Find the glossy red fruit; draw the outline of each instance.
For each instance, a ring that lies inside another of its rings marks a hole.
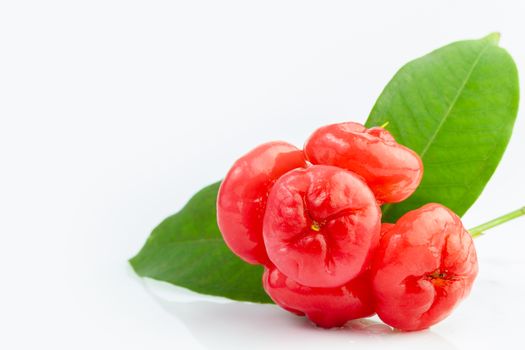
[[[389,230],[395,226],[394,224],[390,223],[382,223],[381,226],[380,237],[383,237]]]
[[[373,301],[368,272],[362,275],[340,287],[328,288],[315,288],[302,285],[289,278],[275,268],[266,268],[263,277],[263,285],[266,291],[275,303],[287,310],[298,315],[305,315],[313,322],[319,326],[325,328],[339,327],[351,320],[374,315]]]
[[[304,149],[308,160],[314,164],[334,165],[354,172],[363,177],[376,196],[377,200],[383,203],[399,202],[409,197],[421,182],[423,167],[420,157],[412,150],[397,143],[389,132],[382,128],[376,127],[368,129],[358,123],[347,122],[323,126],[314,132],[306,143]]]
[[[376,312],[384,322],[396,328],[409,331],[424,329],[444,319],[461,300],[468,295],[478,271],[478,265],[475,248],[471,236],[464,228],[459,217],[450,210],[439,204],[432,203],[407,213],[394,226],[389,228],[381,239],[372,269],[372,284],[376,305]]]
[[[286,275],[304,285],[314,287],[333,287],[342,285],[357,276],[364,270],[372,251],[377,245],[379,238],[381,213],[371,190],[358,176],[346,170],[331,166],[318,165],[302,169],[293,170],[282,176],[274,185],[268,198],[263,227],[263,236],[269,258],[276,267]]]
[[[277,141],[263,144],[243,156],[235,162],[223,181],[220,187],[217,200],[217,222],[226,243],[232,251],[247,262],[266,264],[268,260],[262,237],[262,223],[268,194],[273,184],[280,176],[293,169],[306,166],[303,152],[292,145],[284,142]]]

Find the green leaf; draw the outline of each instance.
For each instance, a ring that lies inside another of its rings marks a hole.
[[[517,71],[514,61],[506,51],[498,46],[499,34],[492,34],[482,39],[456,42],[434,51],[407,64],[399,70],[385,88],[372,110],[366,124],[369,128],[389,122],[387,128],[398,141],[419,153],[424,163],[424,176],[420,186],[413,195],[404,202],[385,206],[383,210],[384,221],[393,222],[406,212],[429,202],[438,202],[450,208],[459,215],[463,215],[479,196],[495,170],[509,141],[517,113],[519,97],[519,87]]]
[[[197,292],[225,297],[236,300],[264,303],[272,303],[270,299],[263,290],[261,282],[263,267],[247,264],[232,253],[224,242],[216,222],[216,199],[220,183],[217,182],[199,191],[186,205],[181,211],[169,217],[156,227],[139,253],[129,261],[138,275],[164,281],[190,289]]]

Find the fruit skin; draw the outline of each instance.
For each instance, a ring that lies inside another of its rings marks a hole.
[[[395,226],[395,224],[389,223],[382,223],[381,226],[380,237],[382,238],[389,230]]]
[[[439,204],[432,203],[407,213],[399,219],[395,226],[389,228],[381,239],[372,268],[372,285],[376,306],[376,312],[384,322],[398,329],[409,331],[425,329],[447,317],[456,305],[468,295],[478,272],[478,265],[476,253],[472,238],[464,228],[459,217],[447,208]]]
[[[287,310],[300,316],[305,315],[313,322],[320,327],[325,328],[339,327],[351,320],[374,315],[374,308],[368,271],[343,286],[332,288],[317,288],[304,286],[291,279],[274,267],[265,268],[263,276],[263,287],[275,303]]]
[[[423,165],[419,156],[412,150],[402,145],[398,144],[389,132],[382,128],[376,127],[368,129],[358,123],[347,122],[324,126],[316,130],[307,141],[304,148],[307,159],[313,164],[323,164],[337,166],[354,172],[363,177],[376,196],[377,200],[383,203],[399,202],[407,198],[414,192],[421,181],[423,173]]]
[[[371,191],[365,183],[354,173],[336,167],[323,165],[315,165],[304,169],[295,169],[282,176],[274,185],[268,198],[263,226],[263,237],[268,255],[272,263],[286,275],[301,284],[312,287],[332,287],[341,286],[361,273],[367,265],[379,239],[381,212]]]
[[[217,220],[219,228],[228,247],[236,254],[248,263],[257,264],[269,263],[262,237],[262,223],[268,194],[273,184],[280,176],[293,169],[306,166],[304,155],[302,151],[294,146],[285,142],[276,141],[263,144],[250,151],[235,162],[221,184],[217,200]]]

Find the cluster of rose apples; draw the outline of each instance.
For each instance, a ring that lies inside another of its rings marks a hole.
[[[301,150],[285,142],[269,142],[254,149],[235,162],[221,185],[217,202],[218,224],[226,243],[233,252],[249,263],[264,265],[263,285],[270,297],[283,308],[298,315],[305,315],[318,326],[327,328],[341,326],[350,320],[377,314],[385,323],[402,330],[417,330],[427,328],[446,317],[469,292],[478,271],[477,257],[472,239],[456,214],[440,204],[430,203],[407,213],[395,223],[381,223],[381,208],[383,204],[400,202],[412,195],[420,183],[423,173],[422,161],[414,151],[397,143],[391,134],[382,127],[367,128],[358,123],[348,122],[321,127],[314,132]]]

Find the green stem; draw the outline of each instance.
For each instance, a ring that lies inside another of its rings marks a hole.
[[[525,206],[521,208],[501,216],[497,218],[475,227],[469,230],[472,237],[477,237],[483,234],[485,230],[489,229],[516,218],[525,215]]]

